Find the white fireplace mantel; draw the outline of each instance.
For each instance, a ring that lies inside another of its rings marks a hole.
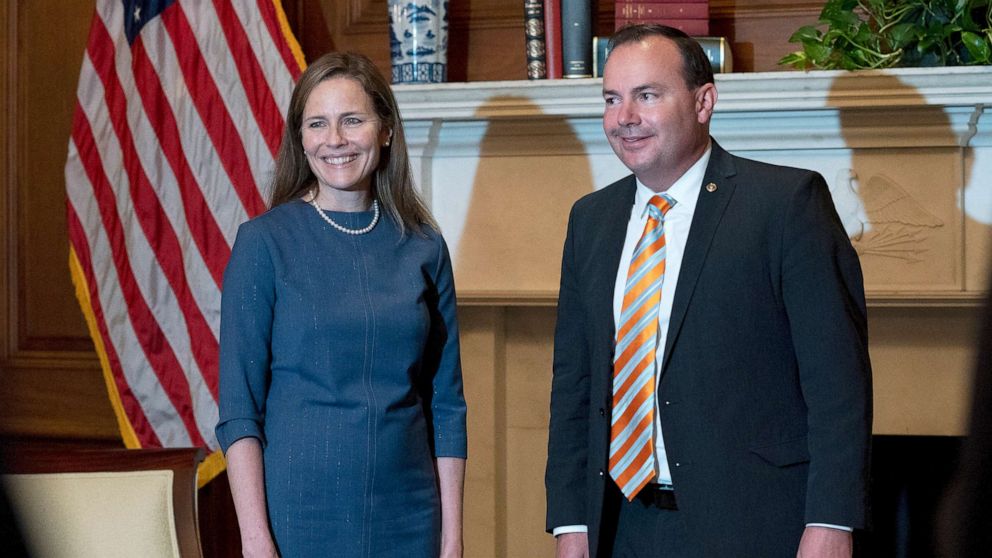
[[[992,118],[983,114],[992,104],[992,66],[845,72],[784,72],[721,74],[716,79],[719,96],[710,132],[728,150],[747,157],[817,170],[826,177],[840,214],[862,258],[870,300],[875,304],[971,304],[984,292],[992,212]],[[601,130],[602,99],[600,79],[461,83],[395,86],[415,174],[448,240],[463,301],[471,303],[552,304],[556,296],[560,250],[569,206],[580,195],[604,186],[628,173],[614,156]]]
[[[860,72],[830,71],[742,73],[716,74],[716,82],[720,96],[716,112],[772,112],[850,107],[899,108],[925,105],[966,106],[992,103],[992,66],[942,68],[909,68]],[[586,79],[450,83],[438,85],[397,85],[394,89],[406,120],[479,120],[555,115],[574,117],[599,117],[602,113],[601,78]]]

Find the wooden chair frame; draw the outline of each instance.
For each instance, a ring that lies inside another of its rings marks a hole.
[[[197,448],[165,449],[110,450],[47,448],[21,446],[7,449],[3,457],[3,472],[9,474],[35,474],[113,472],[156,470],[172,470],[174,475],[172,490],[175,528],[180,552],[183,558],[202,558],[199,534],[197,504],[197,466],[205,458],[204,450]]]

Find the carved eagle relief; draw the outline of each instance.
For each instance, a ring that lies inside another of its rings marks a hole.
[[[925,205],[914,198],[894,180],[882,174],[872,175],[863,185],[854,169],[843,169],[837,173],[837,179],[831,193],[844,226],[859,256],[871,255],[897,259],[909,262],[924,262],[923,254],[928,250],[925,241],[932,237],[934,229],[944,226],[944,222],[928,211]]]

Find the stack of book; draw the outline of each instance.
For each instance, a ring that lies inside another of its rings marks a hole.
[[[591,0],[524,0],[527,65],[528,79],[547,79],[601,77],[608,37],[593,37],[593,4]],[[716,72],[732,72],[732,60],[726,39],[709,36],[709,13],[708,0],[615,0],[616,29],[635,23],[655,23],[677,28],[696,39],[702,45]]]
[[[708,0],[615,0],[615,29],[619,29],[625,25],[643,23],[654,23],[676,28],[691,36],[705,36],[709,34],[709,9]]]

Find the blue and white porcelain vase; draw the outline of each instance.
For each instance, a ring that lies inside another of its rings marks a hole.
[[[449,0],[389,0],[389,14],[390,44],[392,68],[392,80],[393,84],[410,83],[437,83],[446,81],[448,20],[447,13]]]

